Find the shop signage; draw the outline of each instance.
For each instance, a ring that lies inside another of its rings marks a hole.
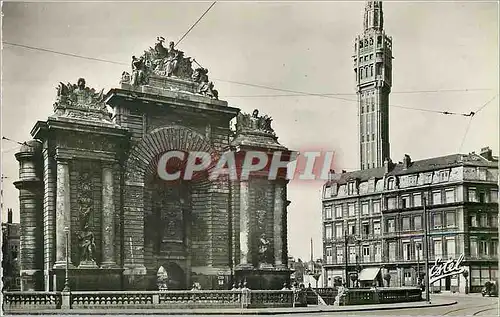
[[[434,266],[430,270],[429,279],[429,283],[431,284],[441,279],[446,277],[463,273],[465,271],[465,267],[461,266],[461,264],[464,258],[464,254],[461,254],[458,259],[451,259],[445,262],[440,258],[436,258]]]

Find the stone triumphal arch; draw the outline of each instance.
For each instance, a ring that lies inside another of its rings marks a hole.
[[[288,201],[286,193],[287,180],[282,175],[275,180],[268,180],[265,173],[253,175],[249,180],[229,180],[226,176],[211,181],[207,171],[198,172],[193,179],[166,181],[157,175],[159,158],[168,151],[207,152],[213,160],[232,150],[238,161],[248,151],[280,152],[284,161],[290,158],[291,151],[279,144],[269,116],[243,114],[220,98],[204,67],[193,68],[192,60],[175,48],[165,48],[161,41],[138,58],[132,57],[132,72],[123,72],[119,87],[105,93],[88,87],[84,79],[79,79],[76,84],[59,84],[53,112],[46,121],[38,121],[31,132],[33,139],[15,155],[20,164],[20,178],[15,184],[20,191],[21,237],[21,274],[23,290],[61,290],[64,285],[64,273],[68,268],[71,288],[75,290],[110,289],[115,290],[152,289],[190,289],[193,282],[205,289],[230,289],[234,283],[247,282],[250,288],[280,288],[289,278],[286,231]],[[164,168],[181,171],[185,168],[186,160],[171,160]],[[237,119],[236,130],[231,130],[230,121]]]

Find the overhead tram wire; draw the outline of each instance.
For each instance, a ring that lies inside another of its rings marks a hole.
[[[481,111],[495,99],[498,97],[498,94],[497,94],[494,96],[489,100],[481,106],[475,112],[471,112],[472,115],[471,115],[466,127],[466,129],[461,142],[459,149],[459,154],[461,152],[468,133],[470,128],[470,126],[475,115]]]
[[[216,80],[223,82],[270,90],[292,93],[290,96],[313,96],[354,102],[358,102],[357,100],[353,99],[338,97],[339,94],[332,94],[310,93],[301,91],[297,91],[288,89],[284,89],[262,85],[214,78]],[[127,63],[118,62],[114,61],[96,58],[79,55],[70,53],[66,53],[58,51],[25,45],[8,42],[1,42],[4,44],[34,50],[46,52],[65,56],[89,60],[94,61],[110,63],[118,65],[122,65],[131,66]],[[408,107],[395,105],[390,105],[390,107],[394,107],[404,109],[418,111],[434,113],[446,115],[457,115],[469,117],[474,115],[474,112],[466,113],[457,113],[449,111],[441,111],[428,109]],[[489,90],[487,89],[466,89],[461,91],[484,90]],[[195,63],[202,67],[197,61],[193,59]],[[193,25],[196,25],[200,19]],[[425,91],[417,91],[421,93]],[[404,93],[411,93],[408,91]],[[187,31],[185,35],[187,35]]]
[[[210,10],[216,3],[218,1],[214,1],[208,8],[198,19],[186,32],[177,42],[174,46],[175,48],[190,32],[201,20]]]

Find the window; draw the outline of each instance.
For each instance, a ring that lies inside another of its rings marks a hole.
[[[421,241],[415,241],[415,251],[416,259],[420,261],[421,260],[423,259],[423,245]]]
[[[485,193],[483,192],[479,192],[479,201],[480,203],[484,203],[486,202],[485,197]]]
[[[388,219],[387,222],[387,232],[395,232],[395,220],[393,219]]]
[[[448,258],[455,258],[455,238],[448,238],[446,241],[446,249]]]
[[[414,207],[418,207],[422,206],[422,194],[413,194],[413,205]]]
[[[408,217],[403,217],[402,220],[402,227],[404,231],[409,231],[410,229],[410,218]]]
[[[343,251],[342,247],[337,247],[336,252],[336,259],[337,263],[342,263],[344,262],[343,257]]]
[[[439,174],[439,181],[443,182],[444,181],[448,181],[448,176],[449,172],[447,171],[440,171]]]
[[[494,256],[494,254],[498,254],[498,240],[492,240],[491,243],[491,252]]]
[[[388,182],[387,189],[390,190],[394,189],[394,178],[392,178],[388,180]]]
[[[401,199],[401,208],[406,208],[410,207],[410,203],[409,196],[402,196]]]
[[[325,226],[325,236],[326,240],[332,239],[333,237],[332,225],[330,224],[329,224]]]
[[[479,246],[479,254],[482,255],[488,255],[488,248],[487,241],[485,240],[481,240]]]
[[[442,218],[440,213],[435,213],[433,216],[433,225],[434,229],[438,229],[442,227]]]
[[[342,206],[340,205],[336,206],[335,207],[335,217],[338,218],[342,218]]]
[[[339,239],[343,237],[343,232],[342,225],[343,224],[339,223],[335,225],[335,236],[338,240]]]
[[[330,186],[326,186],[328,187],[325,187],[324,196],[324,198],[330,198],[332,195],[332,188]]]
[[[491,218],[491,227],[496,228],[498,227],[498,216],[496,215],[492,215]]]
[[[369,206],[367,202],[366,203],[362,203],[362,214],[364,215],[368,215],[369,213]]]
[[[490,192],[490,202],[495,203],[499,202],[498,201],[498,190],[492,189]]]
[[[445,192],[445,203],[451,203],[455,202],[455,189],[446,189]]]
[[[476,239],[472,239],[471,237],[470,244],[470,256],[474,258],[476,258],[478,255],[478,244]]]
[[[469,188],[468,191],[468,201],[471,202],[475,202],[479,201],[477,199],[477,193],[475,188]]]
[[[379,213],[380,213],[380,202],[378,201],[374,201],[373,204],[373,212],[374,214]]]
[[[348,185],[348,195],[352,195],[355,194],[355,182],[349,182]]]
[[[488,219],[487,214],[484,214],[484,213],[480,215],[480,227],[484,227],[482,228],[488,227]]]
[[[381,233],[381,228],[380,223],[381,222],[377,221],[373,223],[374,229],[374,235],[380,235]]]
[[[446,215],[446,225],[448,228],[457,226],[456,225],[455,218],[455,213],[453,212],[447,212]]]
[[[348,207],[348,216],[350,217],[354,217],[355,215],[355,205],[353,204],[349,204]]]
[[[434,252],[435,258],[442,258],[442,241],[440,240],[434,240]]]
[[[394,197],[390,197],[388,198],[387,199],[387,209],[389,210],[396,209],[396,198]]]
[[[381,250],[381,245],[379,244],[375,244],[374,248],[375,260],[376,262],[380,262],[382,261]]]
[[[409,241],[407,242],[403,242],[403,260],[408,261],[410,260],[411,254],[411,246]]]
[[[349,230],[349,234],[354,235],[356,234],[356,227],[355,222],[350,222],[348,225]]]
[[[369,223],[363,223],[362,228],[363,232],[362,232],[365,237],[369,235],[370,233],[370,228]]]
[[[326,263],[329,264],[333,264],[333,249],[331,247],[327,247],[326,250]]]
[[[349,262],[351,263],[355,263],[356,261],[356,248],[354,246],[350,246],[349,249]]]
[[[368,246],[363,246],[363,251],[362,249],[363,255],[363,262],[370,262],[370,247]]]
[[[333,207],[329,206],[325,208],[325,219],[332,219],[332,208]]]
[[[390,242],[389,245],[389,261],[395,261],[396,259],[396,243],[394,242]]]
[[[437,191],[432,193],[433,204],[440,204],[442,203],[441,198],[441,192],[439,191]]]
[[[475,214],[473,214],[469,216],[469,223],[470,227],[477,227],[477,218]]]
[[[414,229],[417,230],[421,230],[422,228],[422,217],[420,216],[415,216],[414,219]]]

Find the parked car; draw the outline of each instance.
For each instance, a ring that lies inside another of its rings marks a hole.
[[[495,282],[491,281],[487,281],[484,286],[481,293],[483,297],[487,295],[490,296],[498,296],[498,288]]]

